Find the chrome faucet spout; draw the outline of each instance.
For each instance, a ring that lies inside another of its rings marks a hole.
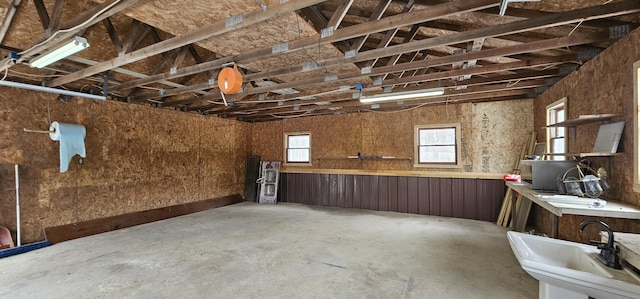
[[[618,269],[622,269],[621,265],[619,261],[618,252],[614,247],[614,236],[613,232],[610,228],[605,222],[592,220],[582,222],[579,226],[580,231],[582,231],[588,226],[592,224],[598,225],[602,227],[606,231],[608,235],[608,239],[607,243],[603,246],[600,253],[596,257],[598,260],[608,267]]]

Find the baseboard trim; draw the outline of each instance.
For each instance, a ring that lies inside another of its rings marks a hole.
[[[239,203],[243,201],[241,195],[236,194],[228,196],[166,207],[103,218],[70,224],[45,228],[45,232],[46,240],[53,244],[88,236],[156,221],[211,209],[233,204]]]

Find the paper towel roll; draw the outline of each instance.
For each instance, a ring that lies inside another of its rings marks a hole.
[[[73,156],[77,154],[84,158],[86,155],[86,151],[84,141],[86,134],[86,130],[83,125],[53,122],[49,129],[50,133],[49,134],[50,138],[55,141],[59,141],[60,145],[60,172],[63,173],[67,171],[70,163]]]

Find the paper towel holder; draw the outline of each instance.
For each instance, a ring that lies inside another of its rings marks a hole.
[[[24,132],[35,133],[47,134],[55,132],[55,130],[39,130],[23,128],[23,130]]]

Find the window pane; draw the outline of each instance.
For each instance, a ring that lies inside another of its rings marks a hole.
[[[565,151],[565,142],[564,138],[558,138],[552,140],[552,153],[564,153]]]
[[[288,149],[287,152],[287,162],[309,162],[309,149]]]
[[[456,146],[421,146],[419,149],[419,163],[456,163]]]
[[[557,116],[556,123],[564,122],[565,120],[565,115],[564,110],[563,108],[559,108],[561,109],[557,110]]]
[[[288,136],[288,148],[310,148],[310,136],[308,135],[292,135]]]
[[[455,128],[444,128],[440,129],[419,129],[419,145],[455,145]]]

